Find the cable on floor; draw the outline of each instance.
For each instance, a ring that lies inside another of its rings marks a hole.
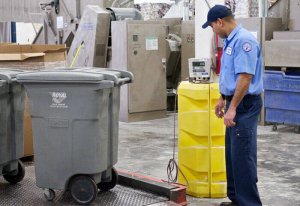
[[[186,185],[183,185],[188,187],[189,185],[187,178],[185,176],[178,165],[178,164],[175,158],[176,142],[176,112],[178,115],[177,108],[177,99],[178,95],[177,94],[178,88],[177,86],[175,96],[174,115],[173,134],[173,153],[172,157],[169,161],[167,167],[168,184],[169,183],[176,183],[178,179],[178,171],[182,175],[186,182]]]

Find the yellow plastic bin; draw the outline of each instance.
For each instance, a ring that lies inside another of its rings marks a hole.
[[[214,114],[214,107],[220,95],[219,93],[218,84],[214,83],[210,84],[195,84],[187,82],[182,82],[178,89],[178,125],[179,129],[178,150],[178,154],[179,166],[185,177],[185,179],[181,173],[179,175],[179,183],[188,185],[187,194],[197,197],[226,197],[226,178],[225,155],[225,127],[222,119],[218,119]]]

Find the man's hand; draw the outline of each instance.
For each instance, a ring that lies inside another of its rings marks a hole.
[[[224,117],[224,123],[226,126],[227,127],[232,127],[236,125],[236,122],[234,122],[234,119],[236,115],[236,109],[229,107],[229,108],[226,113]]]
[[[215,107],[215,114],[218,118],[222,118],[224,117],[224,113],[225,101],[221,98],[223,97],[220,97]]]

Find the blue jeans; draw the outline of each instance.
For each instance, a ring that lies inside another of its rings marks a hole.
[[[225,142],[226,152],[227,187],[227,192],[228,198],[232,201],[237,202],[239,206],[261,206],[262,204],[259,195],[256,183],[257,183],[257,127],[259,115],[262,107],[262,100],[260,96],[250,95],[246,95],[237,108],[235,120],[237,126],[226,128]],[[230,103],[230,102],[226,101],[226,112]]]

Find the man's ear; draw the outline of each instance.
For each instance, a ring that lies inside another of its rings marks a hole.
[[[224,20],[219,18],[218,20],[223,28],[224,25]]]
[[[218,18],[217,21],[219,24],[223,25],[223,23],[222,19]]]

